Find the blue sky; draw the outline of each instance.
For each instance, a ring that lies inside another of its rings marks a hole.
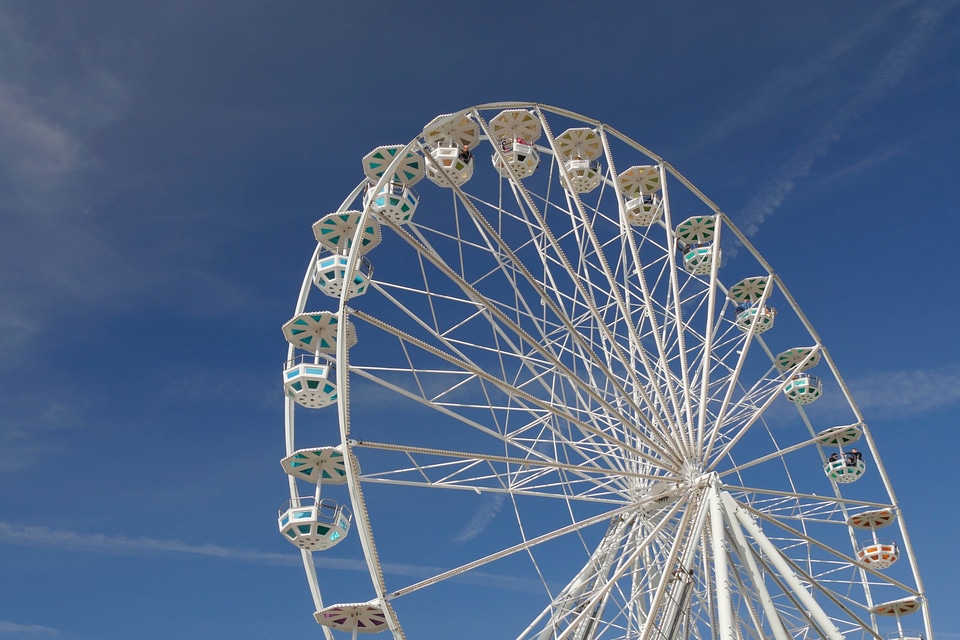
[[[260,638],[301,632],[319,637],[297,553],[276,533],[275,509],[286,499],[279,369],[287,350],[279,328],[291,315],[305,262],[314,246],[309,225],[336,206],[360,179],[360,158],[376,145],[407,142],[434,116],[488,101],[527,100],[555,105],[605,121],[667,159],[729,214],[783,278],[832,354],[871,426],[907,519],[940,637],[960,637],[956,593],[954,462],[944,454],[958,445],[955,415],[960,402],[960,342],[955,331],[959,297],[951,260],[960,200],[960,9],[957,2],[815,2],[789,7],[764,3],[650,3],[597,9],[582,3],[366,4],[299,2],[58,3],[0,3],[0,376],[0,638]],[[493,499],[445,524],[451,540],[466,545],[492,519],[511,515]],[[331,574],[348,583],[360,575],[358,546],[329,561]],[[467,597],[496,578],[452,588],[449,598]]]

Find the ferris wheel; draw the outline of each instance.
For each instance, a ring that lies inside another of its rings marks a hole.
[[[381,146],[362,157],[363,178],[338,207],[312,225],[316,243],[291,320],[282,327],[290,348],[284,369],[286,457],[290,499],[279,511],[279,531],[301,551],[316,620],[327,640],[378,632],[393,638],[514,638],[521,640],[824,638],[932,639],[928,607],[901,510],[868,428],[822,341],[772,268],[724,213],[666,161],[606,124],[560,109],[531,103],[497,103],[434,118],[409,144]]]

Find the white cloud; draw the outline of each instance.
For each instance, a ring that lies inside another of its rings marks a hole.
[[[56,438],[51,438],[51,435],[78,429],[84,425],[83,414],[91,404],[87,401],[74,402],[66,399],[50,400],[45,404],[27,403],[27,409],[21,409],[16,401],[7,396],[0,398],[0,402],[6,411],[0,417],[0,473],[16,470],[28,466],[44,455],[60,445]]]
[[[81,144],[67,129],[41,114],[30,104],[33,98],[21,88],[0,82],[0,145],[4,150],[0,157],[0,169],[3,173],[8,186],[16,185],[13,191],[14,199],[8,192],[4,197],[8,206],[40,205],[40,201],[35,201],[43,196],[44,183],[54,186],[63,175],[79,167],[81,154]]]
[[[878,420],[899,419],[909,416],[918,417],[925,413],[944,409],[960,404],[960,367],[952,366],[932,369],[916,369],[893,371],[878,371],[865,375],[845,377],[845,381],[852,396],[868,424]],[[848,404],[840,389],[830,382],[823,396],[807,409],[809,415],[827,416],[847,409]],[[779,398],[763,416],[769,423],[783,426],[795,424],[800,418],[795,406],[784,398]]]
[[[58,630],[45,626],[34,624],[23,624],[6,621],[0,621],[0,635],[11,634],[26,634],[48,636],[57,636],[61,634]]]
[[[766,218],[774,212],[795,187],[797,180],[807,176],[818,159],[826,155],[848,125],[877,102],[900,82],[943,16],[956,2],[935,3],[919,10],[912,16],[913,24],[885,55],[873,73],[852,98],[838,108],[789,159],[746,205],[738,221],[738,225],[748,237],[755,235]]]
[[[899,414],[907,411],[914,413],[935,410],[951,406],[960,402],[960,367],[927,370],[918,369],[905,371],[879,372],[853,379],[848,383],[852,394],[858,404],[865,413],[875,413]]]
[[[900,144],[881,150],[881,151],[840,169],[828,177],[823,180],[827,182],[844,178],[857,174],[867,169],[884,163],[902,154],[907,144]]]
[[[45,527],[20,525],[0,521],[0,542],[17,545],[83,552],[125,555],[182,554],[272,565],[299,566],[301,561],[299,553],[282,553],[220,546],[215,544],[193,544],[174,539],[163,539],[94,533],[82,533],[66,530],[56,530]],[[472,571],[452,578],[456,581],[514,591],[544,593],[542,583],[530,579],[478,571]],[[383,573],[419,580],[439,574],[446,569],[438,567],[397,563],[383,563]],[[365,560],[332,557],[316,553],[313,560],[318,568],[366,573],[368,569]]]
[[[0,213],[4,220],[4,233],[0,235],[0,297],[4,302],[0,317],[0,356],[9,356],[39,334],[44,323],[38,316],[54,301],[79,297],[96,298],[130,270],[120,269],[89,214],[95,194],[84,183],[85,171],[97,164],[86,143],[99,128],[122,117],[129,97],[124,89],[108,71],[93,64],[80,43],[35,37],[31,25],[19,21],[8,11],[0,10]]]
[[[769,81],[756,90],[748,92],[745,101],[713,127],[702,139],[700,143],[710,144],[726,138],[747,127],[754,127],[758,121],[768,119],[782,110],[784,105],[817,84],[827,70],[831,69],[843,55],[855,49],[884,25],[891,15],[913,1],[905,0],[888,3],[875,3],[868,15],[858,23],[853,31],[845,34],[832,45],[811,53],[804,63],[796,68],[786,70],[778,68]]]
[[[506,496],[503,494],[488,494],[478,510],[459,533],[453,538],[454,542],[462,543],[470,541],[479,535],[494,519],[499,513],[505,501]]]
[[[263,563],[296,565],[300,562],[299,556],[294,555],[224,547],[213,544],[191,544],[176,540],[165,540],[147,537],[131,537],[120,535],[113,535],[81,533],[67,530],[56,530],[38,526],[22,526],[0,521],[0,540],[7,543],[28,546],[44,547],[85,552],[139,555],[157,553],[171,553],[196,555]]]
[[[33,36],[31,25],[22,23],[8,13],[0,12],[0,188],[0,207],[21,214],[49,216],[67,214],[76,215],[81,206],[74,188],[78,171],[94,162],[86,147],[85,139],[99,127],[120,117],[126,108],[127,93],[110,73],[88,62],[92,58],[80,43],[58,39],[51,42]]]

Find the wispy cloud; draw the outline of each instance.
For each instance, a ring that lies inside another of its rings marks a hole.
[[[491,523],[501,510],[505,501],[506,496],[503,494],[488,494],[484,499],[479,509],[458,534],[454,537],[453,541],[459,543],[467,542],[473,539],[481,533]]]
[[[874,71],[853,97],[838,108],[828,120],[815,130],[811,137],[795,151],[789,159],[746,205],[738,221],[739,226],[747,236],[755,235],[766,218],[773,213],[795,188],[797,180],[807,176],[818,159],[826,155],[848,125],[896,86],[919,54],[943,16],[957,2],[939,2],[927,6],[915,12],[911,18],[912,25],[904,30],[904,36],[887,52]]]
[[[133,537],[95,533],[82,533],[66,530],[57,530],[39,526],[23,526],[0,521],[0,541],[10,544],[97,553],[142,555],[164,553],[187,554],[261,563],[294,565],[300,562],[299,557],[286,554],[225,547],[213,544],[191,544],[176,540],[166,540],[147,537]]]
[[[882,27],[892,15],[913,1],[904,0],[890,3],[876,3],[866,17],[857,23],[856,27],[831,45],[815,51],[798,67],[787,70],[778,69],[765,84],[747,93],[745,101],[713,126],[698,144],[711,144],[726,138],[779,112],[785,103],[806,92],[820,81],[825,71],[833,67],[843,55],[855,49]]]
[[[127,93],[109,72],[93,63],[81,45],[54,38],[57,47],[37,36],[31,28],[6,9],[0,11],[0,213],[4,220],[4,232],[0,237],[0,297],[4,302],[0,315],[0,355],[10,355],[38,333],[43,325],[41,315],[54,298],[69,299],[86,295],[96,298],[112,281],[125,277],[89,215],[94,195],[84,184],[84,173],[97,164],[87,142],[102,126],[121,117],[127,106]]]
[[[824,183],[852,176],[862,172],[870,168],[884,163],[903,154],[906,144],[900,144],[888,147],[856,162],[840,169],[828,177],[824,179]]]
[[[917,369],[904,371],[879,372],[849,380],[851,392],[863,411],[897,415],[908,411],[913,413],[937,410],[957,404],[960,400],[960,368],[953,367],[928,370]]]
[[[21,89],[0,81],[0,145],[5,150],[0,156],[0,171],[5,177],[6,187],[4,196],[7,206],[28,207],[33,211],[47,209],[51,192],[41,188],[47,182],[56,191],[60,181],[70,172],[78,168],[81,161],[82,147],[78,140],[65,128],[39,112],[30,104],[31,96]]]
[[[24,624],[5,621],[0,621],[0,635],[11,634],[25,634],[47,636],[59,636],[60,632],[56,629],[36,624]]]
[[[50,400],[47,404],[37,405],[31,402],[27,408],[18,407],[19,403],[7,397],[1,397],[0,404],[6,410],[0,417],[0,473],[12,471],[28,466],[60,445],[57,439],[50,436],[77,430],[84,425],[83,415],[90,403],[86,401],[75,402],[71,400]]]
[[[151,555],[178,554],[271,565],[296,566],[302,564],[299,554],[226,547],[214,544],[193,544],[174,539],[163,539],[56,530],[40,526],[21,525],[0,521],[0,542],[17,545],[113,555]],[[461,582],[520,592],[543,593],[543,586],[538,580],[473,570],[452,579]],[[446,569],[439,567],[398,563],[383,563],[382,568],[386,574],[419,580],[439,574]],[[367,573],[368,569],[365,561],[360,559],[338,558],[315,553],[314,560],[317,568]]]
[[[11,366],[62,317],[65,308],[78,317],[91,313],[104,313],[140,303],[149,291],[152,301],[174,299],[178,308],[205,315],[238,308],[248,301],[241,279],[220,272],[209,254],[217,239],[206,233],[191,233],[186,225],[197,224],[210,212],[207,204],[163,210],[155,203],[162,179],[148,172],[131,170],[147,153],[129,141],[119,144],[111,133],[124,124],[129,106],[141,97],[136,79],[122,79],[123,61],[98,40],[76,36],[69,12],[38,12],[10,5],[0,8],[0,215],[4,222],[0,250],[0,367]],[[52,340],[62,339],[64,334],[54,331]],[[49,317],[56,307],[58,320]]]
[[[881,419],[898,419],[908,416],[918,417],[926,413],[945,409],[960,404],[960,366],[948,366],[939,368],[890,371],[876,371],[865,375],[845,377],[847,387],[868,423]],[[823,395],[809,410],[825,416],[848,408],[847,402],[840,390],[831,382]],[[765,419],[772,423],[783,425],[793,424],[800,419],[796,407],[782,397],[765,414]]]
[[[64,50],[54,50],[48,41],[35,36],[30,26],[8,12],[0,11],[0,187],[0,207],[26,214],[43,216],[77,214],[82,205],[76,201],[77,172],[95,162],[86,145],[87,137],[99,127],[120,117],[126,107],[127,95],[120,83],[106,70],[91,63],[88,53],[79,42],[70,43],[61,38],[55,40]]]

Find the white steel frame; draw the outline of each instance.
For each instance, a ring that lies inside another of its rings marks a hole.
[[[341,443],[345,452],[350,506],[372,584],[371,597],[383,605],[393,638],[407,637],[396,610],[407,596],[509,558],[526,556],[544,585],[545,608],[524,628],[502,630],[522,640],[694,638],[880,638],[896,626],[870,612],[878,603],[913,596],[920,599],[925,638],[933,638],[921,580],[897,500],[866,423],[828,352],[780,278],[720,209],[664,160],[606,124],[560,109],[529,103],[494,103],[463,110],[482,130],[473,179],[460,187],[423,186],[420,208],[408,226],[380,220],[384,241],[368,258],[379,266],[366,296],[336,301],[311,288],[313,253],[294,312],[333,307],[356,324],[359,341],[352,349],[341,339],[336,353],[339,441],[322,442],[295,427],[314,415],[285,399],[286,450]],[[503,496],[515,513],[516,541],[409,584],[386,579],[377,544],[389,531],[371,521],[364,493],[380,486],[412,492],[420,500],[456,491]],[[541,167],[530,178],[498,177],[484,153],[501,154],[485,123],[503,109],[527,109],[542,122]],[[553,126],[592,128],[602,140],[604,180],[595,192],[579,195],[566,191]],[[902,553],[896,571],[880,572],[855,561],[858,537],[845,523],[851,514],[886,507],[898,512],[895,536]],[[781,393],[790,377],[773,366],[777,351],[802,344],[824,357],[817,373],[829,383],[826,410],[789,405]],[[660,169],[664,218],[649,227],[630,227],[619,213],[624,201],[616,171],[642,163]],[[819,444],[815,434],[828,427],[850,424],[860,429],[871,469],[857,484],[842,487],[826,480],[821,467],[832,449]],[[690,276],[674,248],[674,228],[690,215],[715,217],[715,247],[739,248],[741,255],[725,264],[715,258],[708,276]],[[727,288],[745,276],[769,277],[759,305],[783,304],[775,327],[762,336],[735,327]],[[372,390],[431,418],[420,434],[400,428],[391,432],[351,420]],[[563,588],[544,576],[557,572],[538,559],[539,549],[570,537],[580,540],[582,559],[569,567]],[[301,552],[316,610],[325,606],[312,553]],[[528,507],[536,503],[561,506],[567,521],[544,522]],[[408,150],[432,161],[422,134],[397,153],[394,166]],[[369,183],[361,182],[337,210],[352,209]],[[396,257],[406,268],[381,269],[377,259]],[[346,272],[355,272],[361,255],[352,251]],[[304,493],[290,477],[291,498]],[[444,442],[431,442],[428,433],[443,433]],[[391,166],[373,189],[385,187]],[[327,640],[339,635],[322,626]]]

